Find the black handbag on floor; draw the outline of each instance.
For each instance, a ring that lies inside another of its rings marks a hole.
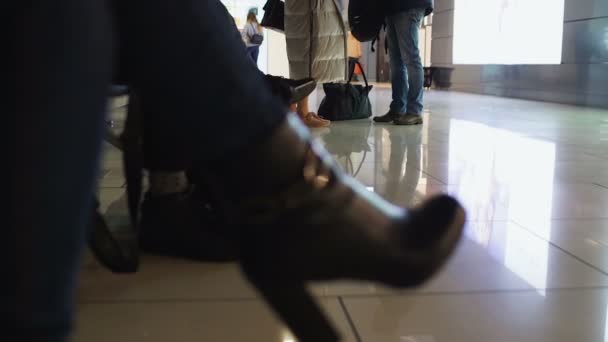
[[[354,73],[354,68],[350,71],[348,83],[324,83],[323,87],[326,95],[319,108],[318,114],[326,119],[333,121],[351,120],[364,119],[372,116],[371,103],[368,96],[373,87],[368,84],[367,78],[360,63],[357,61],[356,63],[362,71],[362,75],[366,85],[358,85],[352,84],[352,80]]]
[[[264,28],[270,29],[281,32],[284,32],[284,25],[285,5],[282,0],[268,0],[263,8],[264,10],[264,15],[261,24]]]

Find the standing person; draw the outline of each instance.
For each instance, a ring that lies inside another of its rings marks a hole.
[[[381,123],[392,122],[397,125],[415,125],[422,124],[424,73],[419,48],[419,33],[423,18],[433,12],[433,0],[387,0],[387,16],[386,20],[390,61],[392,90],[392,100],[388,114],[381,116],[375,117],[373,121]]]
[[[338,0],[318,0],[314,2],[303,0],[285,0],[285,31],[290,72],[290,78],[297,79],[313,78],[319,83],[341,81],[346,80],[346,63],[347,59],[346,44],[346,33],[345,24],[339,9]],[[297,104],[296,109],[299,116],[308,127],[326,127],[331,123],[310,110],[308,96]]]
[[[250,10],[247,16],[247,22],[244,29],[245,30],[246,38],[247,54],[254,62],[257,66],[260,46],[264,39],[262,26],[258,22],[256,14],[253,10]]]

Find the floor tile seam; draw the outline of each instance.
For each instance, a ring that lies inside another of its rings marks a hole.
[[[117,305],[124,304],[153,304],[176,303],[220,303],[224,302],[228,303],[251,302],[264,302],[264,298],[253,295],[252,296],[240,297],[216,297],[218,298],[208,297],[177,298],[140,299],[95,299],[79,298],[76,302],[80,305],[109,305],[113,304]],[[315,298],[326,300],[330,299],[333,300],[339,300],[340,295],[337,294],[333,295],[314,295]]]
[[[600,183],[594,182],[595,183],[591,183],[594,185],[602,188],[608,190],[608,186],[606,186]]]
[[[338,296],[338,301],[344,315],[356,341],[358,342],[362,342],[363,341],[354,321],[342,297]]]
[[[250,297],[231,297],[209,298],[174,298],[152,299],[79,299],[76,301],[77,305],[113,305],[136,304],[176,304],[199,303],[234,303],[257,302],[263,302],[262,298],[252,296]]]
[[[572,258],[582,264],[607,277],[608,277],[608,272],[603,270],[599,267],[592,264],[591,262],[587,261],[582,258],[551,241],[540,235],[533,230],[520,223],[515,220],[512,220],[513,223],[527,231],[531,234],[542,240],[546,242],[551,246]]]
[[[374,298],[417,297],[428,297],[465,296],[502,294],[535,293],[541,291],[554,293],[563,292],[588,292],[605,290],[608,291],[608,285],[602,286],[595,286],[552,287],[542,288],[512,289],[497,289],[462,291],[409,291],[389,293],[359,294],[314,295],[315,298],[323,300],[339,300]],[[231,298],[227,297],[215,298],[175,298],[153,299],[122,299],[106,300],[80,299],[76,301],[77,305],[116,305],[139,304],[168,304],[223,303],[241,303],[254,302],[265,303],[262,297],[235,297]]]
[[[558,181],[560,182],[555,182],[552,184],[557,185],[586,185],[598,187],[602,189],[603,190],[608,190],[608,186],[603,186],[602,184],[598,183],[585,181],[585,182],[579,181],[581,182],[573,181],[568,182]],[[462,184],[460,183],[455,183],[447,182],[447,183],[438,179],[437,177],[430,174],[423,170],[420,170],[428,176],[442,183],[437,185],[452,186],[458,186]]]
[[[608,285],[604,286],[586,286],[564,287],[535,288],[523,289],[506,289],[484,290],[458,291],[428,291],[420,292],[410,291],[412,292],[390,293],[364,294],[351,294],[339,295],[343,300],[356,299],[383,298],[412,297],[441,297],[464,296],[497,295],[535,293],[541,291],[553,293],[568,292],[583,292],[608,291]]]
[[[437,177],[430,174],[426,171],[418,167],[415,168],[420,171],[422,173],[426,175],[427,177],[432,179],[440,183],[440,184],[437,185],[445,186],[449,186],[447,183],[441,180]]]

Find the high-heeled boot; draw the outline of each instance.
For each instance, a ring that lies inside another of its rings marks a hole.
[[[265,141],[245,152],[233,166],[220,168],[206,177],[210,189],[215,194],[231,228],[239,233],[241,264],[244,273],[301,342],[335,341],[340,339],[304,286],[310,281],[351,280],[373,281],[397,288],[418,286],[430,278],[447,260],[460,239],[465,221],[465,212],[456,200],[448,196],[440,196],[427,201],[417,208],[408,210],[394,206],[368,190],[338,169],[329,154],[311,139],[309,132],[295,116],[291,116]]]

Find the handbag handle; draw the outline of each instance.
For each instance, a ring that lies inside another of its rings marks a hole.
[[[366,76],[365,72],[360,62],[358,60],[356,61],[355,62],[355,66],[359,66],[362,76],[363,76],[366,88],[370,87],[369,86],[368,80]],[[352,78],[353,80],[355,68],[353,68],[350,72],[349,78],[347,83],[350,84],[352,83]]]

